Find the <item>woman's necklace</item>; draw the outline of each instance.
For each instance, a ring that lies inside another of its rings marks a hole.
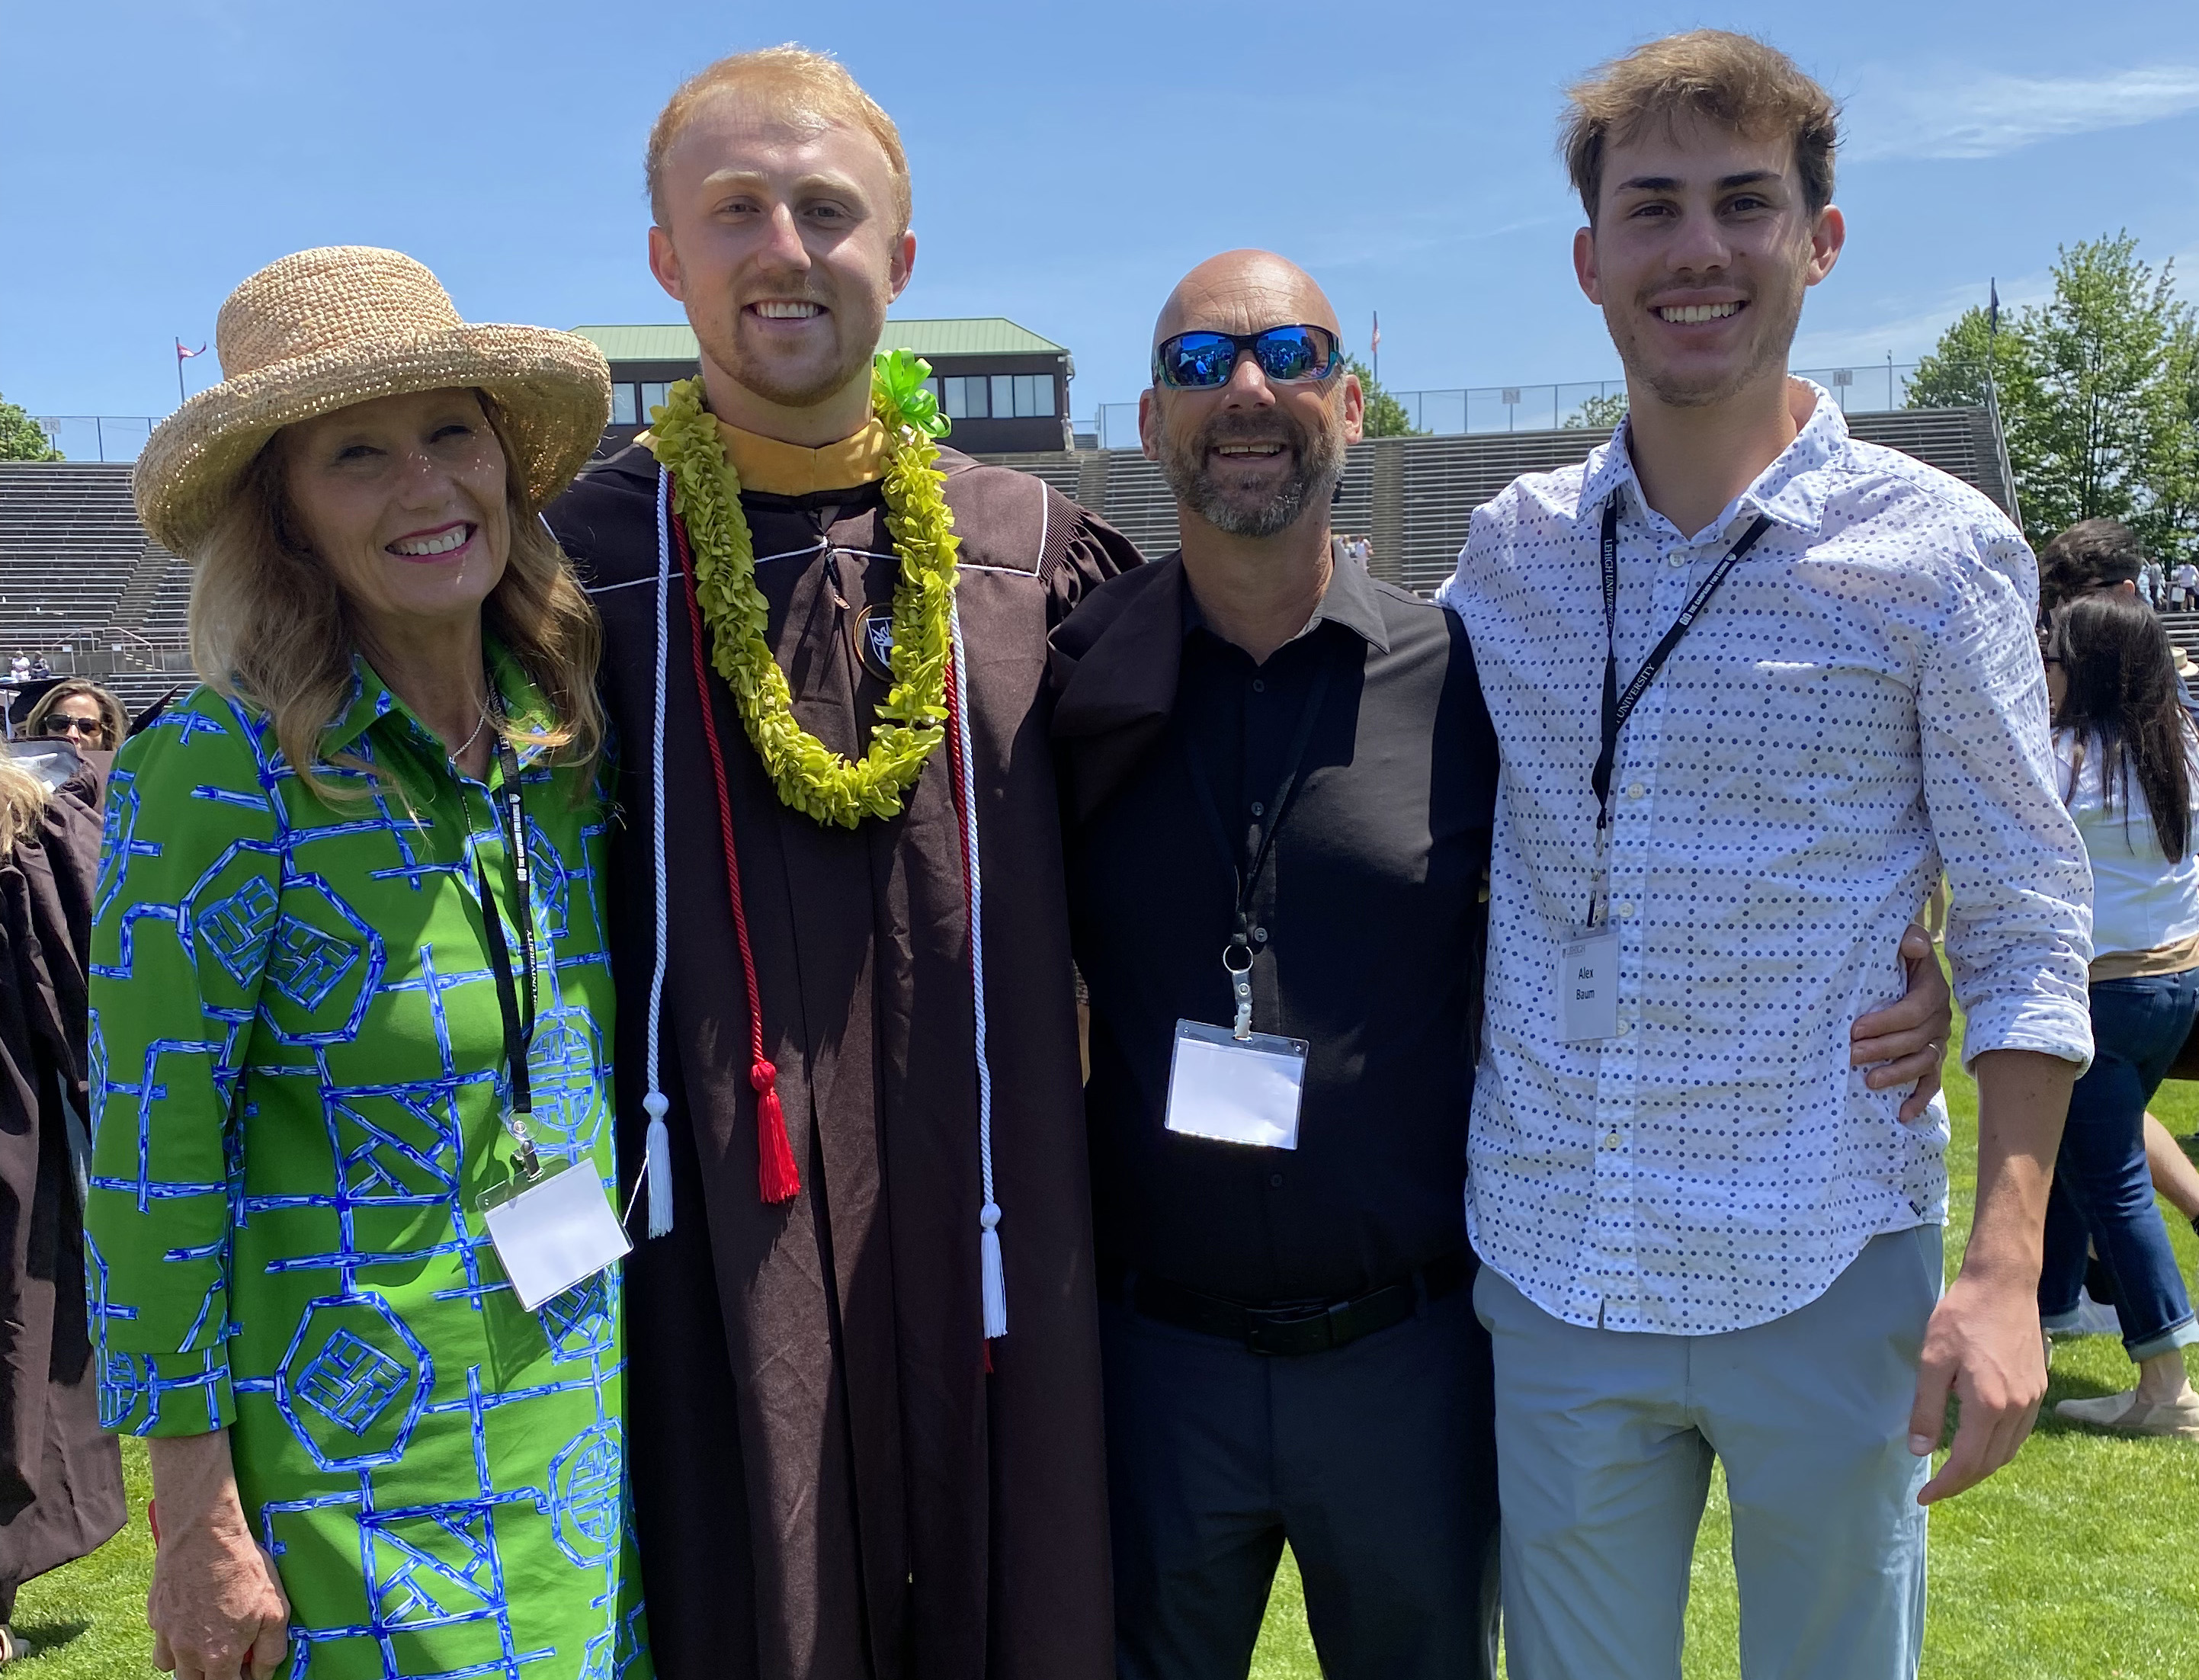
[[[491,715],[493,691],[491,695],[484,697],[479,718],[473,730],[464,740],[451,751],[451,757],[453,762],[462,760],[481,734]]]
[[[768,605],[755,581],[753,542],[717,422],[703,406],[700,379],[675,382],[651,417],[651,452],[673,478],[676,510],[690,540],[700,613],[712,637],[712,664],[730,687],[746,732],[783,803],[818,820],[853,828],[866,816],[892,817],[942,736],[957,547],[934,440],[948,429],[929,387],[930,365],[901,349],[874,359],[872,407],[889,435],[890,457],[884,483],[887,526],[901,562],[891,610],[892,645],[888,662],[893,681],[866,755],[853,762],[833,751],[794,721],[790,685],[764,637]]]

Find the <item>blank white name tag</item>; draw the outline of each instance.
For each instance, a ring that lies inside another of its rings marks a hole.
[[[1181,1019],[1176,1027],[1165,1120],[1166,1129],[1186,1135],[1257,1146],[1295,1149],[1308,1050],[1305,1041],[1258,1033],[1239,1041],[1228,1029]]]
[[[1560,1038],[1566,1042],[1589,1041],[1616,1035],[1619,940],[1616,930],[1606,926],[1568,935],[1559,943],[1555,981],[1560,1011]]]
[[[631,1244],[592,1169],[549,1167],[541,1178],[505,1200],[484,1205],[482,1211],[493,1246],[522,1307],[528,1312],[617,1261],[630,1251]]]

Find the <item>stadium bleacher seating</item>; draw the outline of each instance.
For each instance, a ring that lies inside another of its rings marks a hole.
[[[0,668],[17,652],[44,652],[58,674],[90,674],[112,686],[134,709],[190,677],[185,624],[190,583],[188,565],[151,542],[133,516],[128,463],[0,463]],[[1353,446],[1331,523],[1338,532],[1371,536],[1375,572],[1414,589],[1429,592],[1449,575],[1472,510],[1523,471],[1548,470],[1580,459],[1605,437],[1600,430],[1565,429],[1373,440]],[[1166,553],[1178,540],[1175,504],[1158,466],[1134,450],[986,457],[1037,475],[1111,522],[1150,557]],[[2008,499],[1989,421],[1981,410],[1940,409],[1856,413],[1849,421],[1858,436],[1905,450],[1971,482],[2005,507]],[[2172,634],[2199,654],[2199,614],[2170,615]]]

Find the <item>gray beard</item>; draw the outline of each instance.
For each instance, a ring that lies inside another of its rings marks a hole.
[[[1210,433],[1203,434],[1188,446],[1166,440],[1161,452],[1164,475],[1178,501],[1221,533],[1257,540],[1273,536],[1292,527],[1310,506],[1323,505],[1341,480],[1344,448],[1336,434],[1324,429],[1315,435],[1299,437],[1293,449],[1298,469],[1265,504],[1248,508],[1228,497],[1206,464],[1207,448],[1215,439]]]

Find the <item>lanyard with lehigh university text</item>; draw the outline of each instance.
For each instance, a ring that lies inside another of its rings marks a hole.
[[[1588,927],[1599,927],[1607,919],[1608,879],[1606,861],[1612,785],[1619,734],[1642,696],[1735,565],[1749,552],[1772,523],[1770,516],[1761,512],[1697,587],[1672,624],[1622,691],[1618,682],[1615,645],[1619,498],[1616,491],[1605,503],[1601,522],[1601,561],[1603,604],[1607,631],[1607,659],[1602,688],[1601,750],[1592,774],[1592,786],[1598,802],[1595,860]]]
[[[1251,1038],[1251,998],[1250,975],[1253,955],[1250,914],[1252,898],[1287,804],[1297,786],[1301,765],[1326,696],[1334,662],[1333,651],[1325,651],[1302,709],[1275,793],[1263,808],[1256,807],[1253,814],[1264,820],[1249,870],[1242,866],[1240,849],[1232,845],[1208,779],[1192,751],[1187,734],[1180,729],[1177,737],[1192,785],[1211,834],[1235,876],[1234,930],[1222,956],[1234,1003],[1234,1037],[1239,1041]]]
[[[503,1123],[517,1146],[516,1163],[522,1178],[530,1181],[540,1175],[540,1160],[528,1124],[532,1114],[531,1082],[527,1058],[535,1028],[537,1000],[535,945],[531,909],[531,868],[527,846],[518,759],[510,744],[499,734],[495,745],[503,775],[502,824],[514,874],[513,920],[519,931],[525,1002],[522,1014],[509,947],[485,867],[476,857],[476,872],[489,956],[497,987],[506,1059],[510,1070],[511,1099]]]

